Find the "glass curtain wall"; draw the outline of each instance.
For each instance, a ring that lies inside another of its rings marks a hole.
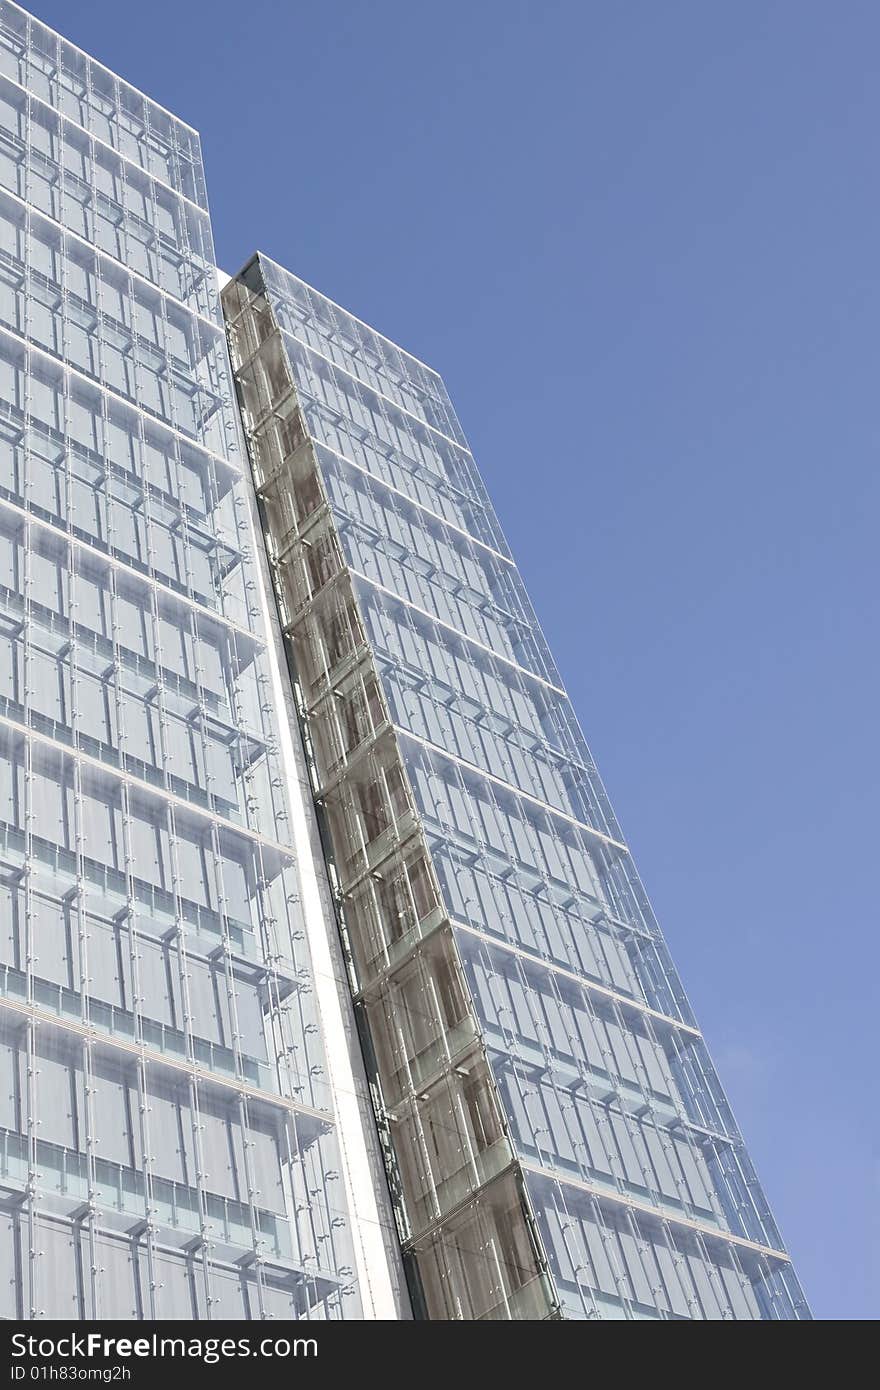
[[[375,1065],[374,1098],[383,1128],[404,1245],[426,1316],[446,1318],[523,1318],[808,1319],[809,1311],[629,853],[439,376],[262,255],[224,293],[234,366],[319,805],[325,820],[357,1000]]]
[[[360,1314],[338,1154],[271,699],[252,521],[220,308],[198,135],[12,3],[0,5],[0,1066],[1,1315],[16,1318],[335,1318]]]

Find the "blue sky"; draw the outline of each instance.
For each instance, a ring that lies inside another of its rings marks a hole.
[[[220,265],[233,272],[258,246],[444,373],[818,1318],[878,1316],[877,949],[876,835],[878,650],[876,638],[880,248],[880,8],[870,3],[562,0],[447,0],[442,6],[403,0],[248,1],[158,0],[135,8],[110,0],[34,0],[35,12],[202,131]]]

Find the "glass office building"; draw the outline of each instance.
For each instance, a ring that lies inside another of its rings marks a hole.
[[[354,996],[372,1066],[374,1096],[416,1312],[435,1319],[536,1318],[798,1319],[810,1315],[631,858],[439,375],[262,255],[223,291],[231,350],[277,594],[350,963]]]
[[[261,255],[220,292],[197,133],[12,3],[0,0],[0,1063],[0,1317],[31,1319],[284,1319],[809,1318],[808,1310],[617,824],[439,376]]]
[[[322,1036],[317,975],[308,938],[325,925],[303,909],[316,867],[296,862],[297,774],[285,761],[273,684],[273,652],[220,304],[197,134],[11,3],[0,6],[0,1046],[0,1297],[3,1316],[30,1318],[341,1318],[365,1313],[357,1267],[366,1240],[348,1212],[352,1154],[340,1152],[334,1111],[351,1100],[352,1077],[337,1096]]]

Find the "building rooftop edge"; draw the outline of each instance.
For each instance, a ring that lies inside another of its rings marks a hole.
[[[135,92],[172,119],[184,126],[201,140],[200,131],[181,116],[138,87],[132,82],[81,47],[66,35],[14,0],[7,0],[7,4],[54,35],[91,62]]]
[[[257,249],[244,261],[238,271],[223,282],[224,287],[231,280],[238,279],[253,262],[258,259],[267,262],[290,276],[331,305],[399,351],[430,373],[442,383],[444,378],[440,372],[401,344],[393,339],[328,295],[322,290],[263,251]],[[222,276],[227,273],[218,269],[218,273]]]

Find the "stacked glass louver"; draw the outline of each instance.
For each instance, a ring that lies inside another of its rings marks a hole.
[[[198,137],[191,129],[10,3],[0,6],[0,1013],[0,1238],[2,1315],[29,1318],[333,1318],[361,1315],[347,1211],[281,763],[249,498],[220,308]]]
[[[282,618],[351,961],[353,987],[374,1067],[374,1093],[416,1309],[432,1318],[573,1318],[792,1319],[810,1316],[652,912],[443,386],[434,372],[261,255],[223,292],[232,353]]]

